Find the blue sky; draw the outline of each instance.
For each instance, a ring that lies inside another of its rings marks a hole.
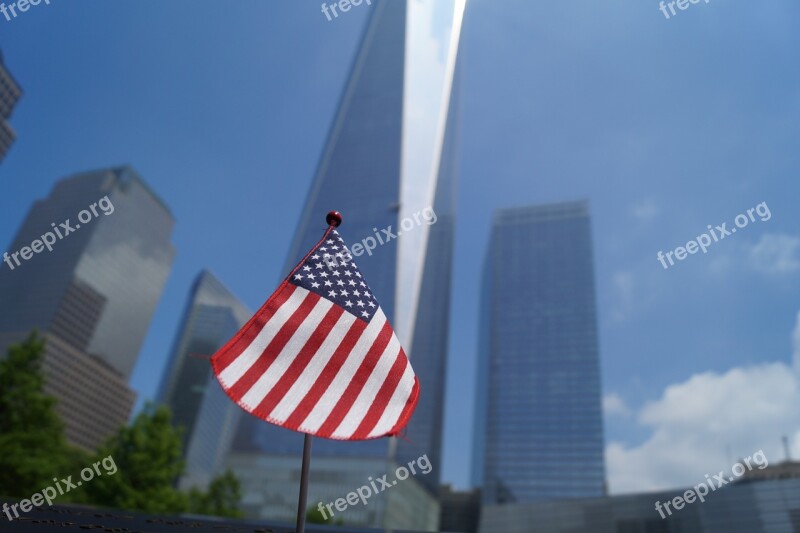
[[[473,0],[467,6],[463,53],[463,132],[447,407],[444,480],[467,486],[472,411],[458,408],[473,398],[480,270],[493,209],[587,197],[592,208],[609,478],[614,492],[686,485],[763,447],[769,459],[779,460],[781,434],[790,436],[795,455],[800,455],[800,388],[795,370],[800,370],[800,284],[799,185],[800,74],[796,60],[800,45],[800,5],[793,1],[699,3],[667,21],[654,2],[531,2],[527,0]],[[56,179],[80,171],[130,162],[170,206],[177,220],[174,238],[178,254],[132,381],[142,400],[154,395],[192,280],[199,270],[208,267],[253,309],[259,306],[276,284],[368,7],[362,6],[328,23],[317,2],[240,0],[223,4],[203,0],[160,2],[51,1],[7,22],[0,17],[0,42],[7,65],[26,91],[11,120],[19,138],[0,168],[0,242],[9,243],[33,200],[45,196]],[[665,271],[655,253],[670,250],[765,201],[773,214]]]

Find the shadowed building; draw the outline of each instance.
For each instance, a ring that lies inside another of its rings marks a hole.
[[[478,528],[480,513],[480,489],[475,489],[464,491],[454,490],[450,485],[441,486],[439,497],[441,509],[440,516],[440,531],[450,533],[476,533]]]
[[[2,51],[0,51],[0,161],[1,163],[16,138],[16,134],[8,122],[15,106],[22,94],[22,90],[6,68],[3,58]]]
[[[204,271],[195,280],[187,306],[160,389],[159,402],[170,407],[175,425],[183,428],[183,456],[186,463],[185,472],[179,483],[180,488],[197,487],[206,489],[209,481],[221,470],[242,411],[239,407],[228,398],[212,374],[209,358],[245,324],[252,314],[237,298],[208,271]]]

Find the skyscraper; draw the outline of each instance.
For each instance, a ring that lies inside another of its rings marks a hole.
[[[14,107],[22,94],[21,88],[8,71],[5,66],[3,58],[2,51],[0,51],[0,161],[1,163],[10,147],[16,138],[16,134],[8,122]]]
[[[287,273],[316,242],[326,213],[334,208],[345,215],[340,231],[350,246],[387,229],[398,237],[355,259],[396,330],[421,383],[421,399],[408,427],[408,442],[385,439],[355,443],[315,439],[309,501],[345,493],[371,476],[389,473],[394,466],[427,454],[433,464],[432,473],[406,482],[360,514],[348,512],[347,521],[371,526],[433,529],[439,517],[434,498],[438,489],[449,310],[449,286],[453,231],[456,142],[456,67],[464,0],[373,0],[370,15],[335,117],[287,260]],[[296,471],[303,436],[245,417],[237,435],[232,463],[245,484],[245,510],[250,515],[291,518],[295,511],[293,498],[267,494],[253,464],[268,465],[273,475],[280,466]],[[414,223],[425,209],[436,215]],[[412,506],[416,512],[398,511]]]
[[[126,422],[134,397],[127,384],[173,261],[174,249],[170,241],[174,221],[168,209],[131,167],[118,167],[79,174],[59,181],[46,199],[35,202],[4,257],[0,273],[0,300],[5,304],[0,311],[0,353],[4,353],[7,345],[37,329],[56,341],[49,342],[45,365],[67,365],[72,372],[53,372],[47,387],[59,398],[58,408],[65,420],[68,439],[86,448],[92,448],[109,435],[108,430]],[[101,382],[94,382],[97,372],[108,377]],[[51,252],[41,244],[52,239]]]
[[[603,496],[604,488],[603,435],[594,276],[589,208],[587,202],[576,202],[501,210],[496,213],[485,265],[481,325],[474,471],[475,483],[482,486],[484,503],[489,504]]]
[[[208,356],[212,355],[245,324],[252,314],[237,298],[208,271],[202,271],[194,282],[187,306],[159,392],[159,402],[168,405],[172,412],[174,425],[183,427],[183,456],[186,463],[186,470],[180,482],[181,488],[194,486],[205,488],[214,475],[220,470],[226,456],[242,411],[224,393],[211,372]]]

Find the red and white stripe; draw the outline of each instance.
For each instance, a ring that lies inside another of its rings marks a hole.
[[[276,425],[317,436],[341,440],[362,440],[397,434],[404,427],[415,407],[419,396],[419,385],[404,351],[383,312],[379,309],[368,324],[329,300],[298,286],[285,281],[273,295],[239,333],[211,358],[213,369],[225,392],[246,411]]]

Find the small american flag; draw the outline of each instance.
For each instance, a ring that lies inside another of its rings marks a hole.
[[[235,336],[211,358],[214,373],[228,396],[249,413],[273,424],[312,435],[339,440],[362,440],[395,435],[406,425],[419,400],[419,383],[403,349],[385,315],[353,260],[338,231],[331,225],[320,241],[295,268],[263,306]]]

